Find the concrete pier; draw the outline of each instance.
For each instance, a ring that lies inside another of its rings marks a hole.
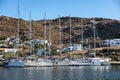
[[[120,61],[111,61],[111,65],[120,65]]]

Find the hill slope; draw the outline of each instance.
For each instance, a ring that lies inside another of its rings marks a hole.
[[[101,18],[94,18],[94,19],[96,22],[96,28],[97,38],[99,35],[99,40],[109,39],[116,38],[120,38],[120,21],[116,20]],[[17,26],[17,19],[15,18],[13,18],[5,16],[0,16],[0,36],[16,36]],[[49,29],[48,27],[51,27],[51,42],[54,44],[59,44],[59,31],[60,33],[59,26],[59,19],[57,18],[58,19],[48,20],[47,21],[47,37],[48,39]],[[73,17],[71,18],[72,22],[72,43],[80,43],[81,35],[81,29],[80,24],[81,18],[75,17]],[[32,21],[33,33],[33,39],[44,39],[44,20],[41,20],[37,21]],[[69,23],[69,17],[61,17],[60,20],[61,18],[62,35],[62,42],[66,44],[69,44],[69,35],[70,37],[69,32],[70,32]],[[93,40],[93,33],[92,26],[93,26],[91,22],[89,22],[93,19],[91,18],[83,18],[84,24],[83,22],[84,26],[84,37],[85,41],[87,39],[92,42]],[[28,38],[29,32],[29,21],[28,21],[21,19],[20,20],[20,36],[23,37],[23,36],[27,38]]]

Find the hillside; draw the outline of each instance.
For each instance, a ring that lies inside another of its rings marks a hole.
[[[96,35],[99,40],[102,41],[106,39],[120,38],[120,21],[116,20],[109,19],[103,18],[94,18],[94,19],[96,22],[96,31],[97,35]],[[17,19],[15,18],[4,16],[0,16],[0,36],[16,36],[17,26]],[[48,20],[47,21],[47,37],[48,39],[49,29],[48,27],[51,27],[51,40],[52,44],[54,44],[58,45],[59,43],[59,31],[60,33],[59,26],[59,19],[57,18],[58,19]],[[72,37],[72,43],[80,43],[81,35],[81,29],[80,24],[81,18],[75,17],[73,17],[71,18],[72,22],[72,33],[71,31],[72,35],[71,35]],[[33,30],[32,35],[33,33],[33,39],[44,39],[44,20],[40,20],[36,21],[32,20],[32,25],[33,29],[31,30]],[[82,18],[84,23],[83,22],[84,26],[84,41],[89,41],[91,44],[93,40],[93,33],[92,26],[93,26],[91,22],[89,22],[93,19],[91,18]],[[69,32],[70,32],[69,25],[69,17],[61,17],[60,20],[61,18],[62,35],[62,42],[65,44],[69,44],[69,35],[70,37]],[[29,35],[29,21],[28,21],[21,19],[20,20],[20,37],[23,38],[23,37],[27,39]]]

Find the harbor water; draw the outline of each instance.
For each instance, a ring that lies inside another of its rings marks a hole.
[[[120,80],[120,65],[113,65],[109,66],[61,66],[45,67],[27,67],[23,68],[13,67],[3,68],[5,67],[0,67],[0,80]]]

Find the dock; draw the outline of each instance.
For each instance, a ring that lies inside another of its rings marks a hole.
[[[120,61],[111,61],[111,65],[120,65]]]

